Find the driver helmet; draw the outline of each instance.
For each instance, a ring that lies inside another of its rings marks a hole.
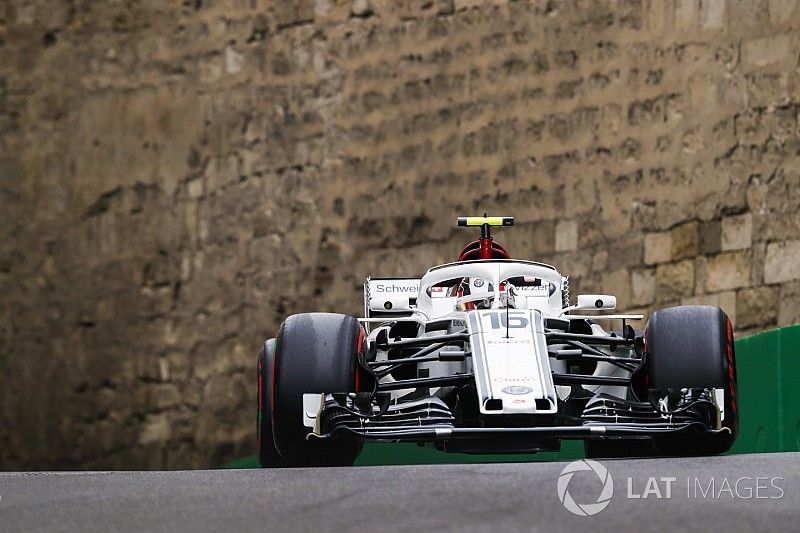
[[[487,309],[491,309],[494,296],[494,289],[493,284],[488,281],[478,277],[474,278],[470,278],[464,277],[455,287],[455,296],[459,298],[467,295],[485,293],[487,298],[462,303],[458,305],[464,310]],[[500,285],[500,292],[505,291],[507,283],[503,281]]]

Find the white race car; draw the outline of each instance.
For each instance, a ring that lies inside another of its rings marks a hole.
[[[731,321],[719,307],[683,306],[657,310],[650,318],[644,333],[635,331],[628,322],[642,319],[641,315],[609,314],[617,306],[614,295],[579,295],[571,306],[568,279],[547,264],[514,259],[489,235],[492,226],[513,226],[513,217],[484,217],[459,217],[458,225],[481,227],[481,238],[464,247],[457,262],[431,268],[422,278],[368,279],[364,286],[364,318],[330,313],[306,313],[289,316],[281,325],[276,337],[265,342],[258,359],[258,440],[260,461],[263,467],[351,465],[359,455],[364,441],[433,443],[442,451],[468,453],[522,453],[558,450],[562,439],[583,439],[589,457],[717,454],[729,449],[737,434],[738,414],[734,348]],[[622,324],[618,331],[605,331],[597,322]]]

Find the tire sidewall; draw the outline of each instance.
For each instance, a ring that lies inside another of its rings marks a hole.
[[[273,397],[273,374],[275,339],[270,339],[264,343],[259,354],[257,371],[258,383],[257,414],[257,441],[259,460],[262,467],[277,467],[284,466],[284,462],[281,458],[275,446],[273,432],[273,411],[272,407]]]

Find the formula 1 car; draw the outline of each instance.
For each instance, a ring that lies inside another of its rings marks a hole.
[[[420,278],[367,279],[364,288],[364,318],[330,313],[306,313],[289,316],[281,325],[276,337],[265,342],[258,358],[258,441],[260,462],[263,467],[353,465],[365,441],[433,443],[439,451],[469,453],[523,453],[558,450],[562,439],[583,439],[588,457],[704,455],[728,451],[737,436],[738,413],[734,346],[731,321],[719,307],[681,306],[654,311],[644,332],[634,330],[628,322],[643,319],[642,315],[607,314],[617,306],[614,295],[583,294],[571,305],[568,279],[548,264],[514,259],[489,235],[493,226],[514,226],[513,217],[460,217],[457,225],[481,228],[481,238],[465,246],[456,262],[433,267]],[[618,331],[605,331],[597,322],[601,320],[623,325]]]

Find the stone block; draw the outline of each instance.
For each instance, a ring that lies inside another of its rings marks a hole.
[[[366,17],[370,15],[374,12],[369,0],[353,0],[351,3],[351,14],[356,17]]]
[[[644,236],[644,260],[645,264],[652,265],[669,261],[672,256],[672,237],[671,232],[659,232],[655,233],[649,233]]]
[[[651,2],[647,4],[646,21],[648,29],[655,33],[660,33],[666,29],[668,21],[671,19],[671,4],[663,2]]]
[[[764,261],[764,282],[768,284],[781,283],[800,279],[800,240],[777,242],[767,244],[766,253]]]
[[[654,301],[655,295],[655,273],[653,269],[632,270],[630,278],[631,293],[629,304],[639,306],[649,305]]]
[[[750,251],[744,251],[740,252],[730,252],[724,253],[708,258],[706,263],[705,286],[705,291],[711,293],[744,287],[750,285],[752,255]]]
[[[656,270],[656,283],[655,294],[657,302],[670,302],[677,301],[692,294],[694,290],[695,274],[695,268],[693,260],[685,260],[680,262],[659,265]]]
[[[791,19],[797,8],[797,0],[768,0],[768,7],[770,19],[773,24],[780,24]]]
[[[296,0],[289,2],[282,2],[274,4],[276,5],[274,14],[276,23],[280,29],[314,21],[315,7],[313,0]]]
[[[169,440],[171,436],[171,429],[168,417],[166,413],[147,415],[144,421],[139,437],[139,443],[143,445],[163,443]]]
[[[563,221],[559,221],[555,228],[555,251],[569,251],[577,249],[578,237],[578,224],[576,220],[567,220]]]
[[[778,318],[779,304],[779,288],[775,287],[759,287],[740,290],[737,294],[736,307],[738,320],[736,327],[740,329],[769,326],[774,324]]]
[[[764,284],[764,264],[766,253],[766,243],[756,243],[752,248],[752,260],[751,283],[752,287]]]
[[[800,323],[800,282],[794,282],[785,284],[780,287],[779,309],[778,318],[778,326],[783,326]]]
[[[713,220],[712,221],[704,222],[700,225],[698,233],[699,249],[699,253],[706,255],[717,254],[721,249],[721,221]]]
[[[721,249],[724,251],[749,248],[752,243],[752,238],[753,218],[750,212],[742,215],[723,218],[721,222]]]
[[[624,267],[629,268],[641,266],[643,259],[643,247],[642,240],[632,235],[629,237],[623,236],[620,240],[608,246],[609,262],[613,267]]]
[[[602,292],[616,296],[619,309],[625,309],[630,305],[631,283],[631,278],[629,272],[625,269],[621,269],[608,273],[602,275]]]
[[[230,75],[238,74],[244,66],[245,59],[244,55],[231,46],[229,44],[224,51],[224,65],[226,73]]]
[[[793,213],[767,212],[761,215],[754,216],[753,223],[753,241],[775,241],[794,240],[800,233],[800,213]]]
[[[763,66],[783,61],[791,57],[793,38],[792,34],[782,34],[778,35],[772,35],[747,41],[742,44],[742,57],[743,63],[756,66]]]
[[[168,383],[161,383],[153,386],[151,392],[150,401],[151,407],[157,410],[162,410],[172,408],[178,406],[181,400],[180,393],[176,385]]]
[[[763,0],[730,0],[727,2],[728,12],[728,21],[727,28],[729,32],[740,35],[745,34],[751,34],[753,30],[757,30],[764,27],[769,27],[769,14],[767,2]]]
[[[591,268],[591,272],[601,272],[606,270],[608,266],[608,253],[605,249],[595,252],[592,257]]]
[[[697,0],[679,0],[675,3],[674,22],[677,30],[689,30],[693,29],[698,25],[700,2]]]
[[[791,74],[784,72],[759,72],[746,75],[745,77],[746,81],[748,104],[754,107],[768,107],[785,105],[791,101],[791,88],[793,83]]]
[[[672,229],[671,234],[672,247],[671,254],[673,260],[689,258],[698,255],[699,251],[699,240],[698,231],[699,223],[695,221],[682,224]]]
[[[725,0],[704,0],[702,3],[702,8],[703,12],[702,17],[702,23],[704,28],[711,29],[718,29],[724,27],[725,21]]]

